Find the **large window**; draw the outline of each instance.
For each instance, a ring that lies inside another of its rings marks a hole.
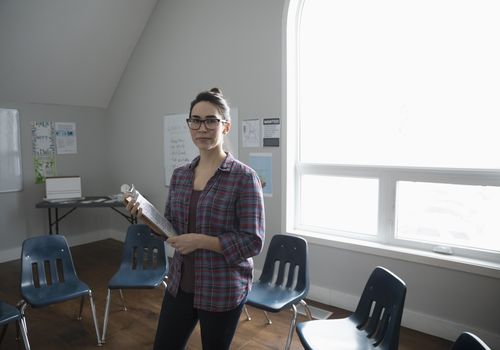
[[[426,0],[420,1],[398,0],[290,0],[287,22],[287,104],[287,230],[334,240],[340,237],[500,262],[500,132],[496,125],[500,117],[500,7],[495,0]]]

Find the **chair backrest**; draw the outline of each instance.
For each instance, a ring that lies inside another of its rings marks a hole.
[[[262,273],[259,280],[261,282],[307,293],[309,288],[308,255],[308,248],[307,241],[300,237],[282,234],[277,234],[272,237],[267,253]]]
[[[374,346],[380,349],[390,350],[394,350],[398,348],[399,338],[399,333],[406,293],[406,283],[393,273],[382,267],[376,267],[367,281],[359,302],[355,311],[350,317],[356,324],[359,329],[364,331],[367,337],[371,338]]]
[[[452,345],[450,350],[491,350],[480,338],[473,334],[468,332],[465,332],[460,335]]]
[[[21,262],[22,266],[21,273],[21,293],[24,288],[34,287],[35,288],[45,288],[59,283],[63,283],[78,279],[69,247],[65,237],[61,235],[44,235],[26,239],[23,243],[22,247]]]
[[[130,270],[133,274],[133,271],[162,269],[166,271],[168,267],[166,256],[165,245],[164,241],[152,232],[148,226],[143,224],[134,224],[129,226],[123,248],[121,267]]]

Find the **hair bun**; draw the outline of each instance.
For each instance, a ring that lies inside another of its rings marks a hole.
[[[217,87],[213,87],[215,88],[210,89],[210,92],[216,94],[218,94],[222,96],[222,91]]]

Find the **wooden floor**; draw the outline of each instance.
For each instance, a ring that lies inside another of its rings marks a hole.
[[[82,349],[96,349],[96,338],[90,314],[90,308],[87,301],[84,306],[83,321],[76,320],[79,307],[79,301],[71,301],[41,309],[28,309],[26,314],[30,341],[33,350]],[[163,293],[162,289],[155,290],[124,291],[128,311],[122,311],[118,294],[114,296],[111,308],[106,343],[102,348],[111,350],[136,349],[151,349],[153,341]],[[123,243],[110,239],[71,248],[78,276],[91,287],[95,298],[98,320],[101,332],[104,311],[107,282],[118,268]],[[247,321],[243,313],[231,349],[246,350],[256,350],[283,349],[287,335],[291,313],[287,311],[277,314],[270,314],[273,324],[267,326],[263,312],[248,307],[253,320]],[[20,299],[19,288],[20,260],[0,264],[1,285],[0,290],[0,299],[15,305]],[[433,350],[449,349],[449,341],[411,330],[402,328],[400,338],[400,350],[422,349]],[[24,349],[22,342],[16,342],[16,329],[13,325],[8,328],[0,349]],[[312,302],[310,304],[333,311],[331,318],[344,317],[350,313],[341,309]],[[201,350],[199,331],[197,327],[189,342],[187,349]],[[291,349],[302,349],[295,333]],[[305,320],[305,316],[299,316],[299,321]]]

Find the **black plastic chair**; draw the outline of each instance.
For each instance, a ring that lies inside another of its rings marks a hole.
[[[297,324],[297,331],[301,342],[305,349],[309,350],[330,349],[369,349],[394,350],[398,349],[400,327],[406,293],[406,285],[399,277],[383,267],[377,267],[372,273],[366,284],[356,309],[348,318],[308,321]]]
[[[27,330],[25,320],[23,316],[20,311],[16,308],[4,302],[0,301],[0,326],[3,326],[2,332],[0,335],[0,346],[5,334],[7,328],[10,323],[17,323],[17,329],[20,330],[26,350],[30,350],[30,346],[27,335]]]
[[[469,332],[465,332],[460,335],[452,345],[450,350],[491,350],[480,338],[473,334]]]
[[[103,330],[101,342],[105,343],[109,318],[109,310],[111,302],[111,291],[118,289],[120,293],[124,311],[127,311],[123,296],[122,289],[152,289],[162,285],[166,288],[166,284],[165,280],[168,272],[168,262],[166,258],[165,244],[163,240],[150,231],[147,225],[139,224],[129,226],[123,248],[122,258],[119,269],[109,281],[106,301]]]
[[[264,311],[269,324],[273,324],[268,316],[266,311],[276,313],[292,307],[293,314],[287,339],[285,349],[289,349],[292,339],[297,317],[297,310],[296,305],[300,303],[303,305],[310,319],[311,315],[308,307],[303,299],[307,296],[309,288],[308,255],[308,248],[307,241],[300,237],[281,234],[275,234],[272,239],[269,246],[264,264],[263,270],[258,281],[254,281],[252,288],[248,296],[246,304],[253,306]],[[246,308],[247,320],[251,319]]]
[[[98,345],[101,345],[95,306],[91,290],[88,285],[83,282],[77,277],[71,253],[65,237],[61,235],[47,235],[27,239],[23,242],[21,260],[22,269],[21,274],[21,284],[20,291],[23,298],[19,304],[22,316],[24,316],[27,307],[40,308],[78,298],[82,299],[80,302],[79,321],[82,314],[84,299],[85,295],[89,298],[96,335]]]

